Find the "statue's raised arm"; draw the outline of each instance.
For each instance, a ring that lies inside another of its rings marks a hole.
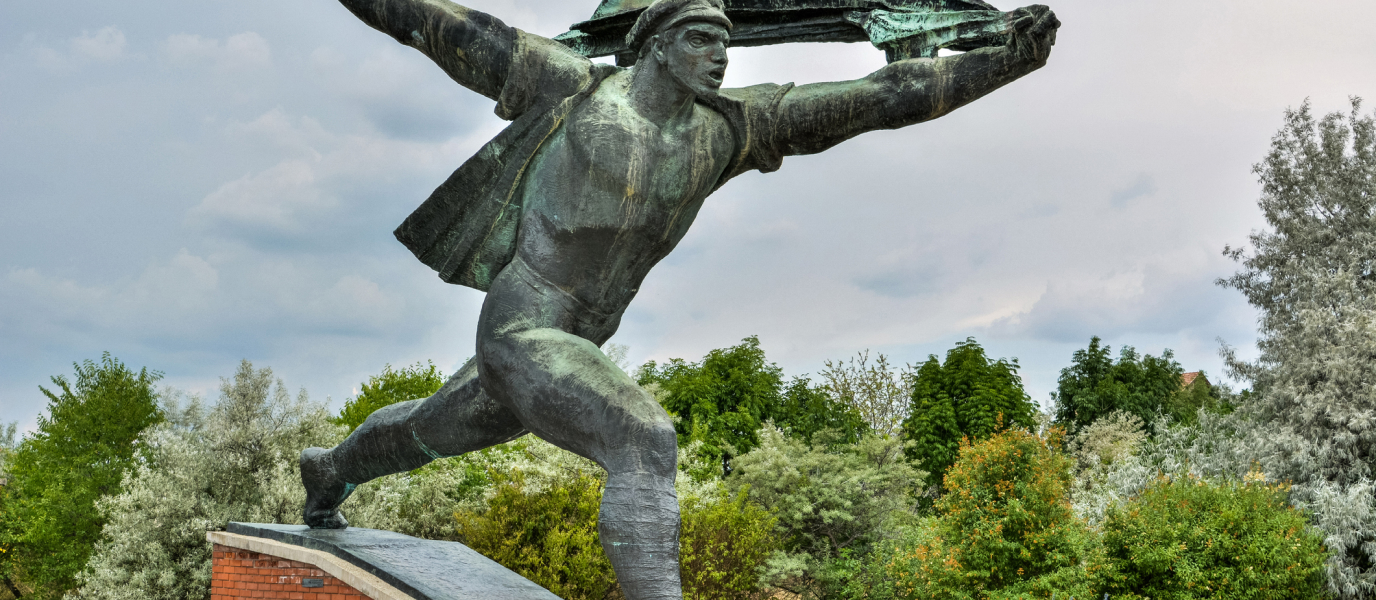
[[[493,100],[498,99],[504,87],[517,41],[517,31],[494,16],[443,0],[341,0],[342,4],[368,25],[425,54],[458,83]]]
[[[974,50],[959,55],[935,59],[921,58],[896,61],[860,80],[812,84],[795,87],[780,103],[774,145],[786,156],[818,153],[859,134],[880,129],[895,129],[941,117],[1045,65],[1060,22],[1047,6],[1035,5],[1007,13],[1011,35],[1007,46]]]

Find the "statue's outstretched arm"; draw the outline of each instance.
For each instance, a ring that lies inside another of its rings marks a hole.
[[[820,152],[861,133],[881,129],[895,129],[937,118],[977,99],[1043,66],[1046,62],[1060,23],[1048,7],[1035,5],[1009,13],[1014,34],[1008,47],[986,48],[940,59],[914,59],[897,61],[860,80],[799,86],[788,93],[780,103],[774,144],[786,155],[810,154]]]
[[[458,83],[494,100],[501,94],[508,72],[516,36],[515,30],[493,16],[443,0],[341,0],[342,4],[367,24],[389,35],[402,44],[415,48],[430,58]]]

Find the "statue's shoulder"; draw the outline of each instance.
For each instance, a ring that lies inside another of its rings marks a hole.
[[[791,83],[785,84],[764,83],[746,87],[721,89],[717,97],[708,104],[725,115],[730,120],[745,119],[753,122],[763,118],[771,119],[783,97],[795,86]]]
[[[785,84],[763,83],[746,87],[732,88],[724,88],[719,91],[720,96],[730,102],[747,103],[772,102],[781,92],[785,92],[793,87],[792,83]]]

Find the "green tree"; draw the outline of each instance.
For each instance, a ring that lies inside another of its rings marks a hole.
[[[962,439],[980,440],[1013,426],[1035,428],[1036,408],[1022,387],[1017,360],[989,359],[984,350],[972,337],[948,351],[944,365],[934,354],[918,368],[913,384],[912,412],[903,424],[903,438],[912,442],[907,453],[921,468],[939,477],[956,461]]]
[[[16,444],[17,423],[0,424],[0,531],[4,531],[6,517],[9,513],[6,507],[8,475],[8,466]],[[21,597],[22,593],[12,579],[8,569],[10,565],[7,556],[12,549],[0,540],[0,584],[15,598]]]
[[[982,441],[961,443],[958,460],[946,474],[947,493],[935,502],[938,516],[926,521],[908,547],[891,558],[888,566],[900,598],[966,599],[1048,597],[1054,592],[1088,599],[1090,579],[1101,566],[1090,531],[1073,515],[1067,496],[1071,481],[1069,460],[1059,449],[1058,429],[1046,438],[1021,430],[1007,430]]]
[[[1110,359],[1111,347],[1102,344],[1097,336],[1092,338],[1088,347],[1073,354],[1072,365],[1062,370],[1058,382],[1058,389],[1052,395],[1055,406],[1055,423],[1066,428],[1072,437],[1082,429],[1100,418],[1117,411],[1123,411],[1136,416],[1146,424],[1150,433],[1158,414],[1169,414],[1173,400],[1182,388],[1183,368],[1174,359],[1171,349],[1164,350],[1161,356],[1141,355],[1131,346],[1121,347],[1117,362]],[[1196,411],[1182,405],[1179,414],[1170,414],[1178,420],[1192,420]]]
[[[1189,477],[1159,480],[1131,502],[1110,510],[1104,526],[1104,544],[1110,568],[1104,575],[1103,591],[1114,597],[1129,593],[1160,600],[1189,600],[1211,598],[1247,598],[1280,600],[1323,597],[1324,552],[1322,536],[1310,529],[1304,515],[1286,504],[1287,485],[1232,483],[1214,485]]]
[[[784,391],[781,405],[775,409],[773,422],[786,428],[788,435],[810,443],[818,433],[827,432],[827,439],[838,445],[856,444],[871,428],[858,409],[852,405],[838,399],[829,387],[813,385],[806,377],[796,377]]]
[[[389,405],[410,400],[429,397],[438,391],[445,382],[445,377],[431,361],[423,364],[419,363],[395,371],[390,364],[385,366],[381,374],[370,377],[367,382],[362,383],[362,392],[354,398],[347,400],[338,417],[334,419],[334,423],[348,426],[350,433],[363,423],[372,412]]]
[[[871,364],[868,349],[845,362],[827,360],[825,369],[820,375],[824,383],[823,387],[840,405],[853,407],[872,430],[880,435],[887,436],[897,433],[902,422],[911,411],[912,389],[915,374],[911,366],[898,369],[891,367],[886,356],[880,352]]]
[[[817,431],[833,428],[842,431],[842,436],[854,439],[867,428],[853,409],[835,401],[825,392],[811,386],[806,379],[795,379],[789,387],[784,386],[782,369],[767,360],[757,337],[750,336],[736,346],[712,351],[697,364],[674,358],[662,366],[651,360],[638,370],[638,384],[654,391],[667,411],[677,417],[676,429],[681,447],[700,440],[700,452],[720,463],[723,474],[730,472],[731,457],[748,452],[758,446],[757,431],[769,420],[793,434],[808,440]]]
[[[1225,397],[1220,389],[1209,382],[1204,372],[1200,371],[1194,379],[1170,395],[1163,406],[1163,412],[1171,417],[1174,422],[1195,425],[1198,421],[1198,414],[1201,409],[1217,414],[1227,414],[1232,412],[1235,408]]]
[[[84,567],[106,521],[96,508],[97,499],[119,493],[124,473],[139,462],[140,447],[136,442],[141,431],[163,420],[154,386],[162,374],[142,369],[135,372],[106,352],[99,363],[88,360],[74,365],[75,380],[60,376],[52,377],[57,392],[39,388],[49,400],[47,414],[39,417],[37,432],[25,438],[13,454],[6,488],[5,517],[0,520],[0,546],[8,550],[0,556],[0,569],[9,574],[16,565],[22,566],[23,578],[39,597],[57,597],[76,586],[76,574]]]
[[[1360,99],[1353,98],[1349,114],[1335,113],[1316,119],[1307,100],[1299,109],[1286,111],[1284,127],[1273,137],[1269,154],[1254,169],[1261,183],[1260,208],[1270,228],[1251,234],[1251,248],[1225,248],[1226,255],[1242,264],[1239,272],[1219,283],[1240,291],[1259,312],[1258,359],[1246,363],[1227,353],[1229,373],[1251,382],[1254,394],[1244,407],[1249,419],[1264,430],[1254,439],[1258,454],[1267,458],[1267,475],[1295,483],[1291,501],[1311,511],[1315,523],[1326,532],[1331,553],[1328,568],[1329,592],[1340,598],[1366,598],[1376,595],[1376,492],[1376,440],[1370,424],[1376,421],[1376,151],[1376,115],[1362,116]]]

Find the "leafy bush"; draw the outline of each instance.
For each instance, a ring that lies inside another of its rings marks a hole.
[[[49,401],[47,415],[38,417],[38,431],[22,441],[7,462],[9,471],[0,526],[0,573],[6,575],[18,569],[25,583],[33,587],[36,598],[56,598],[77,586],[77,576],[89,558],[107,520],[95,506],[99,497],[119,493],[124,472],[140,461],[139,433],[162,420],[153,386],[162,375],[144,369],[135,372],[105,352],[99,364],[88,360],[75,365],[75,381],[59,375],[51,379],[59,391],[40,388]]]
[[[1237,408],[1230,402],[1231,392],[1226,386],[1215,386],[1208,381],[1205,372],[1201,371],[1191,382],[1169,396],[1163,407],[1163,412],[1171,417],[1175,423],[1194,424],[1200,410],[1215,414],[1229,414]]]
[[[487,472],[511,460],[505,456],[513,450],[507,445],[452,458],[435,461],[411,472],[395,474],[360,485],[341,508],[352,526],[387,530],[425,539],[459,541],[453,514],[461,510],[474,510],[484,505],[486,495],[492,484]]]
[[[749,500],[744,490],[733,497],[724,488],[708,497],[690,497],[682,501],[681,567],[685,600],[744,600],[769,597],[761,588],[760,574],[770,556],[777,550],[778,544],[774,529],[777,521],[769,511]]]
[[[1024,390],[1017,374],[1018,360],[990,360],[975,340],[970,338],[948,351],[944,365],[934,355],[918,369],[913,386],[912,412],[903,425],[903,438],[914,442],[908,449],[908,456],[923,469],[939,477],[954,463],[963,439],[981,440],[1010,426],[1035,427],[1035,406]]]
[[[939,514],[916,529],[905,550],[892,557],[887,565],[898,598],[987,599],[1025,596],[1048,597],[1053,591],[1088,598],[1090,577],[1100,569],[1091,532],[1073,515],[1066,496],[1070,484],[1069,459],[1059,452],[1055,431],[1050,439],[1019,430],[1007,430],[981,442],[962,444],[959,458],[944,478],[947,493],[935,503]]]
[[[485,501],[459,510],[455,516],[457,538],[483,554],[565,598],[604,598],[616,585],[615,574],[600,545],[596,523],[606,474],[596,464],[560,449],[536,437],[530,436],[491,450]],[[741,494],[729,495],[711,464],[703,464],[696,443],[680,450],[677,489],[682,512],[681,550],[684,593],[686,599],[748,598],[759,591],[761,567],[777,546],[773,515]],[[456,460],[482,457],[482,453],[474,453]]]
[[[603,480],[592,474],[572,471],[556,485],[528,491],[524,474],[519,470],[508,472],[493,470],[494,493],[481,512],[459,511],[455,516],[460,539],[470,547],[561,597],[570,600],[602,600],[616,582],[611,564],[600,547],[597,526]]]
[[[1101,472],[1120,460],[1136,454],[1140,445],[1146,441],[1147,437],[1143,421],[1136,415],[1123,411],[1117,411],[1097,420],[1082,430],[1079,436],[1068,444],[1068,452],[1076,461],[1077,470],[1081,472]]]
[[[809,597],[834,597],[857,570],[853,561],[866,559],[876,542],[884,538],[886,522],[909,505],[910,494],[925,475],[905,462],[903,441],[868,434],[856,445],[836,445],[821,434],[810,445],[784,435],[778,428],[767,426],[759,430],[760,447],[736,459],[736,472],[728,482],[748,487],[749,497],[777,514],[783,549],[788,553],[772,559],[766,575],[769,582]]]
[[[1197,598],[1227,598],[1271,599],[1318,598],[1324,594],[1323,571],[1325,556],[1321,537],[1309,529],[1305,516],[1286,505],[1287,486],[1279,485],[1231,483],[1215,486],[1193,478],[1161,479],[1133,501],[1111,510],[1104,527],[1104,544],[1110,566],[1103,590],[1114,597],[1129,592],[1157,600],[1189,600]]]
[[[383,407],[400,402],[429,397],[438,391],[445,382],[445,377],[433,363],[417,364],[396,371],[389,365],[384,366],[382,374],[370,377],[368,381],[362,384],[362,392],[355,397],[347,400],[339,416],[334,419],[334,423],[347,426],[351,432],[363,423],[370,414]]]

